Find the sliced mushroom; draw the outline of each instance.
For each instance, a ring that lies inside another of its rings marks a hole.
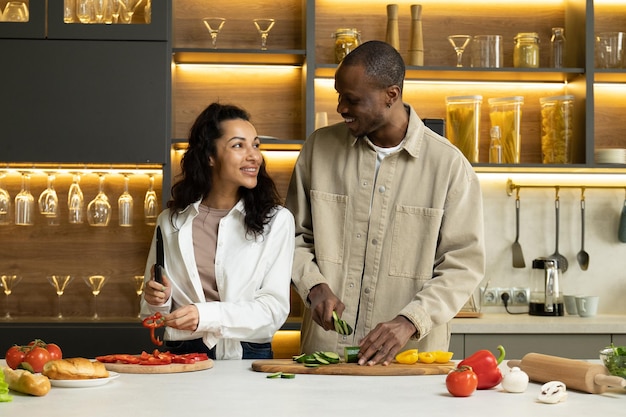
[[[564,401],[567,397],[566,386],[563,382],[559,381],[551,381],[542,385],[540,395],[539,393],[538,400],[541,402],[551,404],[555,404],[559,402]]]

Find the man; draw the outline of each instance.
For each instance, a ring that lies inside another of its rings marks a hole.
[[[287,195],[287,206],[296,218],[296,248],[292,281],[308,308],[303,317],[301,341],[303,352],[341,351],[347,346],[360,345],[359,364],[390,363],[400,350],[415,348],[424,351],[448,349],[450,335],[448,323],[469,298],[483,277],[485,264],[482,201],[479,182],[470,164],[449,141],[426,128],[411,106],[401,101],[405,67],[399,52],[384,42],[370,40],[347,55],[336,71],[335,88],[338,94],[338,110],[345,122],[319,129],[305,142],[295,166]],[[354,327],[354,335],[344,337],[333,332],[332,311]]]

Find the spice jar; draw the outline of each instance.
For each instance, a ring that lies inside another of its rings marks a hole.
[[[474,96],[455,96],[446,98],[446,129],[448,138],[465,156],[472,163],[479,163],[479,131],[480,113],[482,101],[482,96],[476,95]]]
[[[332,35],[335,40],[335,63],[339,64],[345,56],[358,46],[360,42],[360,34],[357,29],[353,28],[340,28]]]
[[[491,98],[488,101],[490,109],[490,121],[492,127],[499,126],[501,137],[500,141],[502,148],[502,163],[507,164],[516,164],[520,163],[521,147],[521,119],[522,113],[521,108],[525,99],[521,96],[511,96],[513,97]]]
[[[548,164],[568,164],[572,163],[573,121],[573,103],[574,97],[571,95],[547,97],[540,99],[541,111],[541,136],[542,158],[543,163]]]
[[[519,33],[514,37],[515,43],[513,54],[514,67],[519,68],[539,68],[539,38],[537,33],[533,32],[527,33]]]

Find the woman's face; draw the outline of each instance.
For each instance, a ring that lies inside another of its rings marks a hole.
[[[260,142],[255,128],[250,122],[240,119],[221,121],[221,126],[224,133],[215,143],[216,147],[216,157],[210,158],[214,181],[214,187],[223,191],[236,193],[241,186],[251,189],[257,185],[257,177],[262,161],[262,156],[259,148]]]

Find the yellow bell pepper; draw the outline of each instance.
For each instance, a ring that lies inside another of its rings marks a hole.
[[[396,355],[395,359],[398,363],[405,364],[413,364],[417,362],[419,358],[418,355],[418,349],[410,349],[402,352]]]
[[[435,356],[435,362],[438,363],[447,363],[451,360],[453,356],[453,352],[440,351],[436,351],[434,352]]]
[[[419,361],[423,363],[429,364],[435,362],[435,354],[432,352],[420,352],[418,356],[419,356]]]

